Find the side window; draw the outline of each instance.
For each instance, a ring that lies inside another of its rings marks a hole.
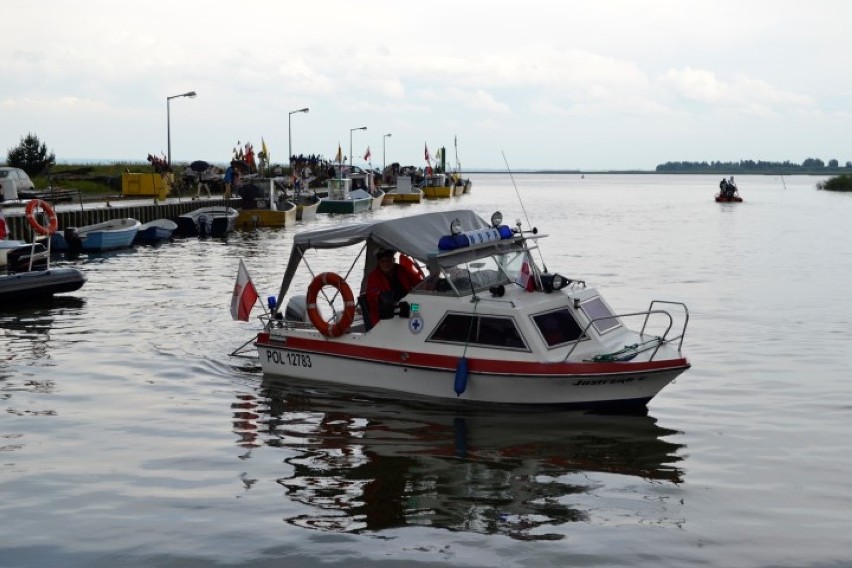
[[[564,344],[576,340],[582,336],[582,329],[567,308],[557,310],[533,316],[534,322],[547,345],[551,347]]]
[[[474,316],[463,314],[447,314],[432,333],[428,340],[434,341],[476,345],[490,347],[528,350],[512,318],[504,317],[496,317]]]
[[[618,319],[614,317],[612,313],[600,297],[597,296],[582,303],[580,307],[587,317],[591,320],[598,319],[592,324],[600,334],[620,326]]]

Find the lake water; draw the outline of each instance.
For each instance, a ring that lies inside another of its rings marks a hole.
[[[230,356],[260,325],[230,320],[229,306],[239,258],[243,258],[263,298],[277,292],[294,231],[342,222],[327,216],[292,229],[237,233],[228,242],[189,240],[75,261],[89,278],[82,290],[39,306],[0,306],[0,567],[419,566],[738,566],[848,566],[852,561],[852,385],[849,381],[852,248],[848,240],[852,195],[815,190],[816,177],[738,176],[743,204],[716,204],[716,176],[514,174],[483,174],[474,177],[473,193],[451,200],[384,209],[352,218],[399,216],[435,208],[473,208],[486,217],[499,208],[508,222],[521,217],[550,236],[541,243],[547,268],[598,287],[618,312],[643,310],[653,298],[684,301],[692,316],[683,349],[694,366],[652,400],[647,416],[601,416],[570,412],[460,411],[345,395],[330,389],[265,382],[254,360]]]

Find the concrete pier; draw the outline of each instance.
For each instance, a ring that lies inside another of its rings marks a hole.
[[[239,207],[242,199],[234,198],[227,200],[215,197],[206,199],[168,198],[164,200],[119,198],[97,201],[84,201],[80,203],[51,204],[57,215],[59,232],[68,227],[78,227],[121,218],[133,218],[143,223],[162,218],[176,220],[181,215],[202,207],[226,205],[235,208]],[[9,232],[8,238],[32,242],[34,234],[26,218],[25,211],[27,201],[20,204],[3,203],[3,209]]]

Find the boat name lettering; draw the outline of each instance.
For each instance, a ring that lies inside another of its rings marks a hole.
[[[621,377],[623,378],[603,379],[580,379],[575,381],[571,386],[591,386],[609,384],[607,385],[624,384],[628,384],[637,380],[633,377]]]
[[[301,353],[293,352],[282,353],[278,351],[271,350],[267,350],[267,360],[275,363],[298,367],[312,367],[310,355]]]

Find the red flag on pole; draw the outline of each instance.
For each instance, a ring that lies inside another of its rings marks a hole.
[[[231,316],[235,320],[249,321],[249,315],[255,303],[258,299],[258,294],[248,272],[243,263],[242,258],[240,260],[237,277],[232,297],[231,306]]]
[[[364,160],[368,162],[371,157],[371,152],[369,146],[368,147],[364,156]]]
[[[428,149],[428,145],[425,145],[424,143],[425,149],[425,161],[428,163],[430,163],[431,159],[430,154]]]
[[[530,269],[529,259],[525,258],[520,271],[518,273],[515,282],[529,292],[535,290],[535,281]]]

